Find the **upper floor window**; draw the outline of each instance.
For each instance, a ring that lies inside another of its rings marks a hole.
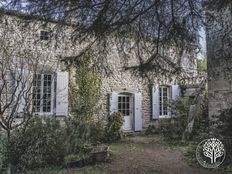
[[[32,96],[33,104],[33,111],[36,113],[50,113],[52,112],[53,100],[52,102],[53,94],[53,89],[52,91],[54,85],[53,80],[53,75],[49,74],[35,74],[33,80],[33,98]]]
[[[49,40],[51,37],[51,32],[43,30],[41,30],[40,33],[40,40]]]
[[[159,106],[160,116],[168,116],[170,113],[168,105],[168,102],[170,98],[170,87],[168,86],[161,86],[159,89],[159,103],[160,101]]]

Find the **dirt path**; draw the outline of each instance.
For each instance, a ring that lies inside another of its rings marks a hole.
[[[199,168],[190,166],[185,162],[183,154],[180,150],[171,149],[162,145],[158,143],[159,139],[158,137],[146,138],[148,137],[132,137],[125,140],[119,143],[111,145],[110,148],[112,152],[111,162],[104,165],[104,169],[111,174],[218,174],[222,172],[211,171],[203,168]]]

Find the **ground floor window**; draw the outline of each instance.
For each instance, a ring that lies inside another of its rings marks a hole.
[[[33,95],[32,99],[33,103],[33,112],[38,113],[51,113],[52,111],[52,106],[53,90],[51,89],[54,89],[53,76],[52,74],[35,74],[33,78]]]
[[[160,116],[168,116],[170,112],[169,111],[168,102],[170,98],[170,87],[168,86],[161,86],[159,89],[159,104]]]

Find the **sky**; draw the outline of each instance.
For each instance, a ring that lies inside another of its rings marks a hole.
[[[200,44],[202,48],[202,53],[199,54],[198,57],[199,58],[203,57],[202,56],[206,58],[206,38],[205,29],[203,28],[198,32],[200,32],[200,36],[201,36],[200,40]]]

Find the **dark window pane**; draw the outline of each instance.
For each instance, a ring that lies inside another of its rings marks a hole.
[[[127,97],[127,102],[129,102],[129,97]]]
[[[165,109],[164,111],[164,115],[167,115],[167,111]]]
[[[50,33],[47,31],[40,31],[40,39],[43,40],[49,40],[50,36]]]

